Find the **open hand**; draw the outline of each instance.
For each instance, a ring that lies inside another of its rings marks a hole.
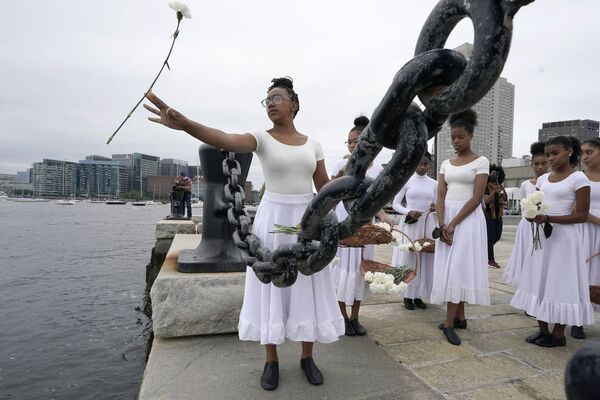
[[[174,109],[170,107],[152,92],[147,92],[146,97],[151,103],[155,105],[158,109],[152,107],[146,104],[143,105],[147,110],[160,117],[161,118],[152,117],[148,117],[149,120],[166,126],[173,129],[180,130],[184,130],[186,126],[190,123],[190,120]]]

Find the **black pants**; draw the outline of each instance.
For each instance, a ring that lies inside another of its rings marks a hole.
[[[191,198],[191,192],[184,192],[184,196],[183,199],[184,205],[187,209],[187,217],[191,219],[192,215]]]
[[[501,215],[496,219],[492,218],[489,212],[485,211],[484,214],[485,214],[487,233],[488,256],[488,260],[495,260],[494,251],[494,246],[501,238],[503,227],[503,223]]]

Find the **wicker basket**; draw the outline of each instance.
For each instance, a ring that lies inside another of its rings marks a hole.
[[[592,303],[599,304],[600,306],[600,285],[590,285],[589,287],[590,295],[590,299]],[[600,252],[593,255],[585,261],[589,263],[594,257],[599,256],[600,256]]]
[[[421,252],[426,253],[430,253],[430,254],[435,252],[435,243],[436,243],[435,239],[429,238],[428,239],[426,230],[427,226],[427,220],[432,213],[433,212],[429,211],[426,213],[423,230],[423,237],[415,240],[413,241],[420,244],[422,248]],[[423,246],[424,243],[429,243],[429,245],[424,247]],[[410,251],[415,251],[413,246],[413,249]]]
[[[371,260],[362,259],[360,267],[363,274],[367,272],[385,272],[392,269],[393,267],[387,264]],[[407,284],[411,281],[417,276],[419,265],[420,257],[415,253],[415,268],[406,274],[402,280]],[[410,237],[403,232],[398,230],[394,228],[392,230],[396,231],[405,237],[409,241],[410,241],[414,247],[414,243]]]
[[[392,236],[390,232],[383,228],[375,225],[371,223],[367,223],[360,228],[355,234],[340,241],[338,245],[346,247],[363,247],[370,244],[376,245],[383,244],[389,244],[392,240]]]

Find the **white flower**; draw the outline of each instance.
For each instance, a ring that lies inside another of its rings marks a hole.
[[[429,242],[423,242],[422,246],[423,248],[431,245],[431,243]]]
[[[371,271],[367,271],[364,275],[364,280],[368,282],[372,282],[374,277],[374,275]]]
[[[384,222],[378,222],[380,223],[376,223],[375,225],[386,230],[386,231],[390,231],[391,230],[391,226],[388,223]]]
[[[181,2],[177,1],[172,1],[174,2],[169,3],[170,8],[171,8],[177,12],[182,14],[182,16],[188,19],[192,18],[190,9],[187,5]]]
[[[415,242],[414,245],[415,250],[418,252],[420,252],[422,249],[422,247],[419,242]]]
[[[340,261],[340,257],[336,256],[335,256],[331,263],[334,267],[338,265],[339,265]]]

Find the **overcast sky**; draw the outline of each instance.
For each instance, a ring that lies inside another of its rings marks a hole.
[[[436,0],[237,1],[194,1],[186,1],[194,18],[183,20],[170,62],[171,71],[165,71],[153,90],[171,106],[204,124],[237,134],[271,126],[260,103],[272,77],[292,75],[302,106],[295,122],[298,129],[322,142],[329,168],[345,153],[344,141],[356,115],[370,115],[386,91],[396,71],[411,58],[421,28]],[[30,1],[3,1],[0,7],[0,173],[15,173],[44,158],[78,161],[88,155],[139,152],[196,163],[198,142],[184,133],[173,131],[147,121],[148,112],[140,107],[110,145],[105,145],[108,137],[142,95],[158,71],[168,50],[177,19],[165,0],[38,0]],[[597,73],[600,3],[596,0],[539,0],[520,10],[515,19],[512,49],[502,75],[515,85],[514,156],[526,154],[542,122],[567,119],[600,119]],[[472,41],[473,31],[469,20],[463,20],[445,45],[450,48]],[[254,164],[251,179],[260,180]],[[379,158],[389,158],[389,151]]]

